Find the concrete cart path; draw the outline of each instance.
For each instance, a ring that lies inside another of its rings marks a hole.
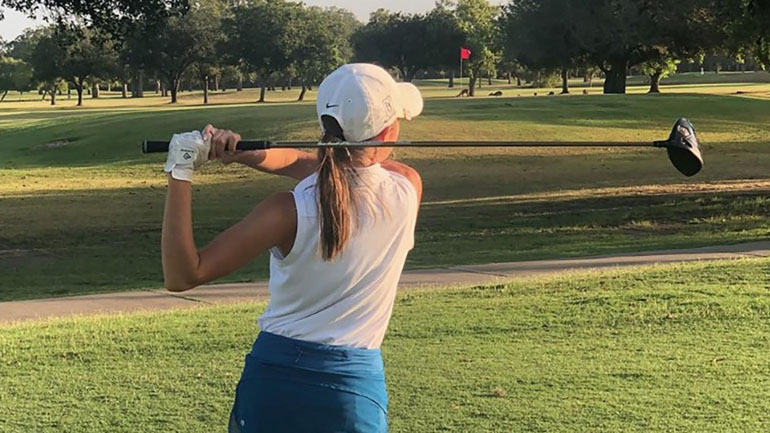
[[[584,269],[600,269],[671,263],[733,259],[752,257],[770,257],[770,241],[723,246],[606,256],[598,256],[578,259],[548,260],[462,266],[403,272],[398,290],[403,291],[436,287],[452,287],[499,283],[526,276],[541,275]],[[0,323],[18,322],[42,318],[118,313],[181,308],[205,304],[233,303],[243,301],[266,301],[269,296],[266,281],[246,284],[230,284],[205,286],[180,294],[170,293],[164,290],[149,290],[0,303]]]

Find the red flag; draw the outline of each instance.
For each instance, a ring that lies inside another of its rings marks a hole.
[[[471,50],[470,50],[466,48],[461,48],[460,51],[460,55],[462,60],[466,60],[470,59],[471,54]]]

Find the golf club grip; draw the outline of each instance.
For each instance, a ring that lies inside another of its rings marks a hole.
[[[147,140],[143,142],[142,152],[146,154],[155,153],[167,153],[169,150],[170,141],[163,141]],[[272,142],[263,140],[246,140],[238,143],[236,149],[241,151],[262,150],[270,149]]]

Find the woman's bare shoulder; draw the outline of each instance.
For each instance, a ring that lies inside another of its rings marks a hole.
[[[414,186],[418,196],[418,202],[421,201],[422,193],[422,180],[417,170],[412,167],[400,162],[390,160],[381,162],[381,166],[386,170],[400,174],[410,181]]]

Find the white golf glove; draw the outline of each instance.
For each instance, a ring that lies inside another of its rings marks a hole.
[[[194,171],[208,161],[210,146],[210,138],[204,139],[200,131],[198,131],[174,135],[170,143],[168,157],[164,171],[171,174],[174,179],[182,181],[192,182]]]

